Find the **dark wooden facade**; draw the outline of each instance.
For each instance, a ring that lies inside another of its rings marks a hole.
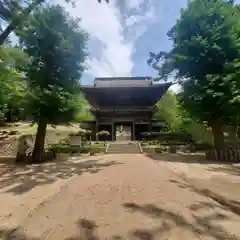
[[[88,123],[93,132],[93,140],[96,135],[95,133],[104,130],[110,132],[109,140],[140,140],[142,137],[141,133],[144,132],[152,131],[152,128],[158,129],[163,127],[163,123],[157,122],[151,120],[154,112],[154,107],[156,103],[171,85],[170,83],[158,84],[153,84],[150,77],[137,77],[133,78],[96,78],[93,86],[80,86],[86,98],[89,102],[91,106],[91,111],[95,117],[94,121],[89,121]],[[122,135],[121,131],[125,132],[121,129],[128,129],[130,133],[128,134]]]

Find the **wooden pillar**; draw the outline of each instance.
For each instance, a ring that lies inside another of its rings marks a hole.
[[[149,120],[148,125],[148,132],[151,132],[152,131],[151,120]]]
[[[99,137],[97,133],[99,132],[99,120],[100,119],[96,118],[96,141],[100,140],[99,139]]]
[[[112,122],[112,141],[116,140],[115,139],[115,137],[114,124],[115,124],[113,120]]]
[[[134,142],[136,137],[135,136],[135,120],[133,120],[132,123],[132,129],[133,127],[132,131],[133,137],[132,135],[132,139]]]

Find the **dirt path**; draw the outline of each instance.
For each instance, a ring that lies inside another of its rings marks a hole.
[[[108,155],[95,160],[89,160],[84,163],[87,171],[83,171],[83,164],[80,171],[74,171],[75,175],[62,189],[34,211],[20,224],[18,229],[14,231],[9,239],[60,240],[112,240],[116,239],[157,240],[161,239],[178,240],[187,240],[202,239],[210,240],[217,239],[221,240],[240,239],[240,232],[239,227],[240,217],[229,210],[197,192],[166,167],[162,166],[143,155]]]
[[[238,203],[240,209],[240,164],[238,163],[233,164],[223,163],[212,163],[204,162],[206,163],[196,162],[185,162],[177,161],[173,162],[169,161],[158,161],[159,165],[163,168],[167,168],[181,176],[193,185],[199,188],[204,189],[208,189],[219,194],[224,197],[228,199],[234,201]]]

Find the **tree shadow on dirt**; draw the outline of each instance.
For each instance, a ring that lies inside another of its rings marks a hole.
[[[214,221],[219,220],[223,220],[228,218],[228,216],[218,212],[214,212],[203,217],[195,214],[196,210],[192,213],[193,221],[191,222],[179,214],[167,210],[156,206],[152,204],[141,205],[134,203],[124,203],[123,207],[134,213],[135,212],[140,212],[145,215],[152,218],[159,220],[159,226],[151,229],[136,229],[131,232],[131,236],[132,236],[141,240],[167,239],[171,236],[171,232],[175,229],[180,229],[189,231],[195,233],[204,239],[204,237],[209,237],[220,240],[231,239],[236,240],[240,238],[234,235],[230,235],[221,227],[214,224]]]
[[[78,225],[79,231],[79,235],[72,237],[64,239],[67,240],[100,240],[100,239],[97,235],[96,231],[97,227],[96,223],[93,221],[88,220],[84,219],[80,219],[76,224]]]
[[[12,229],[0,228],[0,239],[3,240],[40,240],[42,239],[38,238],[28,236],[20,231],[19,229]]]
[[[97,225],[94,221],[85,219],[81,219],[75,224],[77,224],[79,231],[79,233],[75,236],[67,238],[64,239],[67,240],[102,240],[102,238],[98,237],[97,234],[97,230],[98,226]],[[108,240],[122,240],[124,239],[120,236],[115,236],[108,238]]]
[[[221,208],[229,211],[240,216],[240,202],[238,201],[232,200],[218,194],[208,189],[203,188],[199,188],[184,182],[173,180],[169,180],[169,182],[176,184],[181,188],[186,188],[193,192],[194,192],[204,197],[209,198],[218,203],[219,205],[218,204],[219,208],[221,205]]]
[[[212,171],[216,172],[219,172],[226,173],[230,175],[240,176],[240,165],[238,164],[224,164],[224,165],[213,167],[209,167],[206,169]]]
[[[233,161],[227,161],[207,160],[205,154],[206,153],[192,153],[194,154],[186,153],[174,153],[176,154],[168,153],[146,153],[146,157],[147,156],[155,161],[173,162],[186,163],[190,163],[188,164],[195,163],[208,165],[213,164],[217,164],[221,165],[221,166],[210,168],[209,169],[214,171],[215,170],[224,171],[227,173],[231,174],[240,175],[240,164],[237,163]]]
[[[158,153],[149,153],[145,155],[147,156],[155,161],[162,161],[171,162],[190,163],[209,164],[215,164],[219,163],[228,165],[228,163],[224,162],[212,161],[206,160],[206,158],[204,154],[198,153],[191,154],[179,153],[174,154],[168,153],[156,154]]]
[[[95,160],[71,161],[73,160],[66,161],[62,161],[49,163],[36,165],[30,165],[19,167],[13,167],[9,169],[9,171],[4,172],[0,177],[0,188],[5,192],[16,194],[23,194],[34,188],[38,186],[44,185],[51,184],[60,179],[68,179],[74,176],[83,174],[84,173],[88,173],[93,174],[103,170],[108,167],[115,165],[122,164],[115,161],[101,162],[101,158]]]

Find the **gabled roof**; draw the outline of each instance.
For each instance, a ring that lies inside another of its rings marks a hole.
[[[98,88],[105,87],[115,87],[113,88],[122,87],[141,87],[148,86],[152,84],[152,81],[150,77],[118,77],[114,78],[96,78],[94,83],[94,87]]]
[[[98,79],[98,85],[95,81],[95,86],[80,86],[86,98],[93,107],[101,109],[102,108],[121,109],[148,108],[154,106],[159,99],[164,95],[167,90],[171,85],[171,83],[156,84],[152,84],[152,82],[149,82],[150,78],[149,77],[147,81],[145,77],[140,79],[138,78],[116,78],[101,80]],[[135,81],[138,81],[138,83],[134,85]],[[107,82],[104,86],[103,82]],[[119,83],[122,82],[122,85]],[[108,83],[111,82],[111,84]]]

